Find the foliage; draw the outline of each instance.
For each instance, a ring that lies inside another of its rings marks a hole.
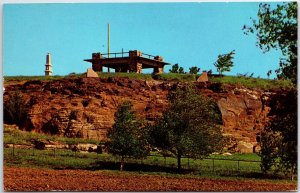
[[[169,99],[170,105],[163,113],[162,117],[157,120],[155,125],[150,128],[150,143],[155,147],[172,152],[177,158],[178,171],[180,172],[181,168],[181,156],[187,156],[191,158],[203,158],[207,156],[211,153],[220,150],[222,146],[222,137],[219,125],[221,124],[221,115],[216,103],[209,99],[199,95],[195,91],[190,85],[185,88],[177,88],[169,94]]]
[[[268,79],[272,73],[272,70],[269,70],[267,73]]]
[[[189,69],[189,73],[192,74],[198,74],[196,73],[200,72],[200,68],[196,67],[198,66],[194,66],[190,68]]]
[[[175,65],[172,65],[171,69],[168,71],[171,73],[178,73],[179,67],[179,65],[177,64],[173,64]]]
[[[180,67],[178,71],[179,74],[184,74],[185,73],[183,67]]]
[[[175,73],[184,74],[184,70],[182,66],[181,68],[178,64],[174,64],[173,66],[172,64],[172,68],[168,71],[171,73]]]
[[[257,44],[262,51],[267,52],[271,49],[281,49],[282,53],[286,58],[280,60],[280,66],[277,72],[279,78],[283,78],[292,80],[295,84],[297,81],[297,17],[297,2],[287,2],[276,6],[273,10],[270,5],[262,2],[259,6],[258,15],[259,21],[252,19],[253,26],[244,26],[243,28],[246,34],[252,33],[256,33],[257,39]]]
[[[235,50],[231,51],[230,53],[226,54],[219,55],[217,60],[214,64],[214,65],[217,69],[217,70],[221,76],[222,74],[222,73],[226,71],[230,71],[231,67],[233,67],[233,60],[232,62],[235,52]]]
[[[111,130],[109,130],[107,136],[109,140],[107,143],[108,152],[121,157],[121,162],[120,169],[122,172],[124,164],[124,160],[126,157],[141,158],[146,157],[148,153],[147,142],[144,134],[141,128],[141,122],[137,119],[132,111],[132,102],[126,101],[120,104],[115,115],[115,122]]]
[[[272,107],[269,116],[272,116],[272,118],[262,134],[261,139],[261,144],[262,148],[261,155],[263,164],[262,169],[266,172],[273,164],[274,160],[279,159],[280,163],[279,166],[284,169],[284,171],[292,175],[296,174],[297,170],[297,89],[292,89],[286,93],[281,93],[276,95],[271,99],[270,106]]]
[[[15,124],[22,127],[27,118],[27,113],[28,109],[26,105],[23,97],[21,93],[17,91],[10,93],[8,97],[8,100],[4,102],[4,122],[10,124]]]
[[[261,147],[261,150],[259,154],[261,158],[261,162],[262,161],[260,165],[263,173],[267,173],[268,169],[269,171],[274,164],[275,166],[277,155],[278,157],[278,148],[280,144],[281,138],[280,133],[270,130],[270,128],[265,128],[261,133],[260,143]]]

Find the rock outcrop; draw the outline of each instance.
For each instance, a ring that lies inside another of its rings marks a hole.
[[[80,137],[101,140],[105,140],[107,131],[111,128],[114,122],[114,114],[119,103],[125,100],[131,100],[137,115],[149,121],[155,120],[167,106],[167,93],[176,86],[183,86],[184,83],[137,80],[125,78],[75,78],[46,81],[27,81],[20,84],[5,84],[4,103],[8,100],[8,94],[17,90],[22,93],[25,100],[29,107],[28,118],[25,125],[25,130],[33,130],[46,133],[70,137]],[[265,105],[272,92],[255,89],[249,89],[227,85],[221,85],[210,83],[195,82],[199,93],[213,98],[217,103],[222,114],[224,135],[229,137],[230,145],[227,150],[238,151],[249,151],[257,145],[256,140],[256,136],[267,122],[268,120],[267,114],[271,108]]]

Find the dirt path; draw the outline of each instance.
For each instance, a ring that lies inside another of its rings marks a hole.
[[[275,183],[264,181],[258,181],[224,180],[211,179],[189,178],[183,178],[149,175],[137,175],[123,174],[119,175],[103,171],[68,170],[54,170],[40,169],[18,168],[4,167],[4,191],[49,191],[53,190],[74,191],[294,191],[298,188],[296,184],[289,184]]]

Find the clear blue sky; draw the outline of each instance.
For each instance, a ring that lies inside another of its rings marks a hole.
[[[236,50],[232,71],[224,74],[233,75],[240,73],[254,73],[254,77],[265,77],[268,70],[277,68],[281,55],[281,51],[272,51],[264,54],[256,45],[256,35],[244,35],[242,29],[244,24],[251,24],[250,17],[256,18],[259,2],[239,3],[235,2],[227,3],[223,2],[215,3],[114,3],[110,4],[98,3],[82,4],[76,3],[54,4],[5,4],[3,10],[3,75],[43,75],[45,68],[45,57],[48,52],[52,54],[53,75],[66,75],[72,72],[83,73],[92,65],[82,60],[91,58],[93,52],[107,52],[107,23],[110,23],[110,52],[116,52],[132,50],[140,50],[147,54],[163,56],[164,60],[172,64],[177,63],[187,71],[191,66],[197,66],[204,70],[212,69],[215,74],[217,72],[213,64],[217,59],[217,55]],[[165,72],[169,72],[170,66],[165,68]]]

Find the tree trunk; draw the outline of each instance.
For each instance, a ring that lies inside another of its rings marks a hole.
[[[178,167],[177,170],[178,168],[178,173],[182,172],[181,171],[181,154],[178,154],[177,157],[177,161]]]
[[[123,171],[124,163],[124,157],[121,157],[120,170],[121,171]]]

